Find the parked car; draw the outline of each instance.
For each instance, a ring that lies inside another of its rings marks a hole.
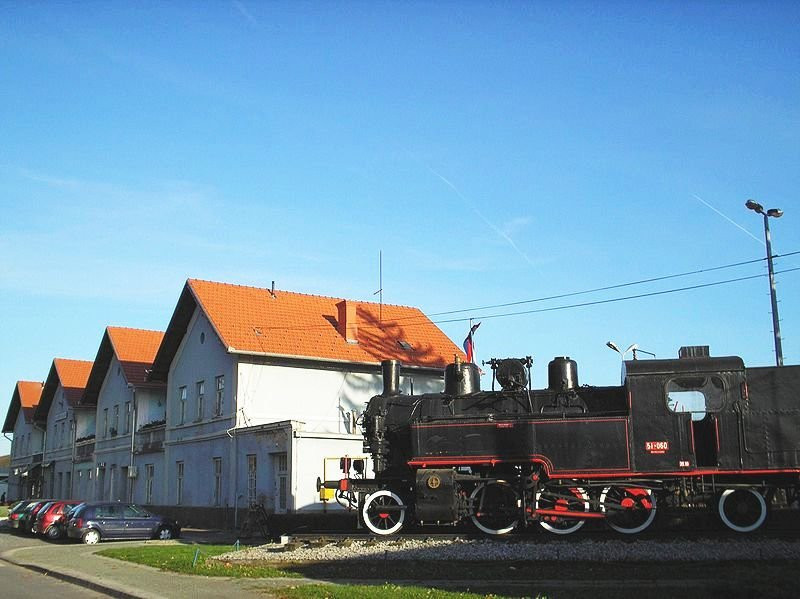
[[[66,533],[66,528],[67,522],[66,517],[71,510],[83,502],[75,500],[58,500],[45,505],[38,512],[33,528],[35,533],[46,536],[49,540],[56,540],[63,537]]]
[[[82,503],[71,512],[67,528],[67,534],[70,538],[79,539],[86,544],[94,544],[107,539],[149,539],[153,538],[165,540],[178,537],[180,533],[180,525],[174,520],[154,514],[137,505],[111,502]]]
[[[40,509],[47,504],[53,501],[52,499],[39,499],[31,502],[21,512],[17,520],[18,524],[17,529],[18,532],[24,532],[29,534],[33,534],[33,526],[35,522],[35,519]]]
[[[28,500],[22,500],[17,502],[10,508],[8,516],[8,520],[12,529],[17,529],[19,526],[19,518],[25,508],[36,500],[26,499]]]

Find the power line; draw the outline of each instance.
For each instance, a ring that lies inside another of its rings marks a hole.
[[[475,315],[470,318],[485,320],[504,317],[556,311],[574,308],[598,305],[661,295],[663,295],[739,282],[764,277],[764,274],[758,274],[749,276],[708,283],[628,296],[552,307],[506,313],[483,315]],[[456,318],[458,319],[440,320],[435,320],[434,323],[438,324],[467,321],[467,318]],[[780,274],[799,271],[800,267],[793,268],[775,272],[775,274]]]
[[[644,279],[585,290],[505,303],[431,313],[427,316],[440,316],[482,310],[499,308],[564,298],[621,288],[642,284],[672,279],[687,276],[715,271],[766,261],[766,257],[756,259],[686,272]],[[781,255],[774,255],[773,258],[785,257],[800,254],[800,250]]]

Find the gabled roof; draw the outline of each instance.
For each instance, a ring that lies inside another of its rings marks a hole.
[[[31,423],[42,393],[43,385],[41,382],[24,381],[18,381],[15,386],[14,392],[12,398],[2,430],[3,433],[12,433],[14,429],[20,408],[23,410],[23,414],[26,422]]]
[[[36,421],[46,421],[54,397],[59,385],[64,388],[66,399],[72,408],[76,405],[83,393],[92,367],[92,362],[86,361],[56,358],[54,359],[43,389],[40,401],[33,416]]]
[[[371,364],[376,364],[385,359],[397,359],[405,365],[441,368],[452,361],[454,353],[464,358],[463,351],[417,308],[346,300],[357,321],[357,343],[350,342],[341,334],[338,321],[342,299],[192,279],[188,279],[184,287],[153,365],[152,379],[165,381],[170,365],[186,332],[194,311],[198,307],[209,320],[221,342],[228,352],[254,355]]]
[[[79,405],[96,405],[99,393],[111,363],[112,357],[116,357],[120,364],[127,382],[135,387],[154,386],[146,378],[147,372],[150,368],[163,338],[164,332],[120,327],[107,327],[105,331],[82,396],[79,401]]]

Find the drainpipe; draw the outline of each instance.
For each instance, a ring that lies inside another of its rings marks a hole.
[[[72,417],[70,421],[72,454],[71,467],[70,480],[68,498],[73,498],[73,488],[75,473],[76,444],[77,430],[77,417],[74,408],[72,411]]]
[[[46,424],[43,429],[34,422],[33,424],[33,428],[37,428],[43,432],[42,451],[42,464],[46,463],[46,455],[47,435],[47,431]],[[41,475],[41,482],[39,492],[39,494],[44,494],[44,475],[43,468],[40,469]],[[29,488],[33,484],[29,482]],[[49,492],[52,493],[52,489],[48,489]],[[31,462],[32,465],[32,459]]]
[[[130,418],[131,426],[131,432],[130,459],[128,473],[128,501],[133,503],[133,487],[135,479],[130,476],[134,466],[135,435],[136,427],[137,408],[136,405],[136,388],[130,383],[128,383],[128,387],[131,391],[132,395],[131,410],[132,413]]]

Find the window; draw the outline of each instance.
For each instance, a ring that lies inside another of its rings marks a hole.
[[[179,388],[179,415],[178,424],[185,424],[186,411],[187,393],[187,388],[184,386]]]
[[[176,504],[178,505],[182,504],[183,500],[183,493],[184,471],[184,461],[176,461]]]
[[[145,504],[153,504],[153,493],[154,471],[154,464],[145,464]]]
[[[223,408],[224,388],[224,376],[217,376],[215,380],[216,386],[214,416],[221,416]]]
[[[113,413],[111,429],[110,431],[112,436],[116,436],[118,431],[119,415],[119,404],[113,406]]]
[[[197,408],[196,417],[197,420],[202,420],[204,416],[204,402],[205,388],[204,381],[200,381],[196,383]]]
[[[222,491],[222,457],[215,457],[213,461],[214,489],[213,494],[213,505],[218,507],[221,503]]]
[[[251,505],[256,503],[257,499],[257,459],[255,454],[247,454],[248,478],[248,500]]]
[[[667,405],[668,409],[675,413],[690,413],[693,421],[703,420],[707,412],[715,412],[721,410],[723,406],[725,394],[724,384],[721,378],[717,376],[701,376],[690,376],[676,377],[669,380],[666,387]]]
[[[72,493],[71,490],[71,472],[67,471],[65,474],[65,486],[63,496],[66,497],[70,497]]]
[[[125,427],[124,431],[126,434],[130,433],[131,429],[132,412],[131,407],[131,401],[126,401],[125,404]]]
[[[103,436],[104,438],[108,437],[109,420],[108,417],[108,408],[104,408],[103,413],[104,420],[103,431]]]
[[[150,514],[138,506],[132,504],[130,505],[122,506],[122,513],[124,518],[141,518],[148,517]]]
[[[59,472],[57,475],[56,497],[62,497],[63,472]]]
[[[95,518],[119,518],[121,515],[121,506],[113,504],[103,504],[105,505],[100,505],[95,508]]]
[[[61,421],[60,425],[59,434],[59,439],[58,446],[63,448],[64,444],[65,432],[65,423]]]

